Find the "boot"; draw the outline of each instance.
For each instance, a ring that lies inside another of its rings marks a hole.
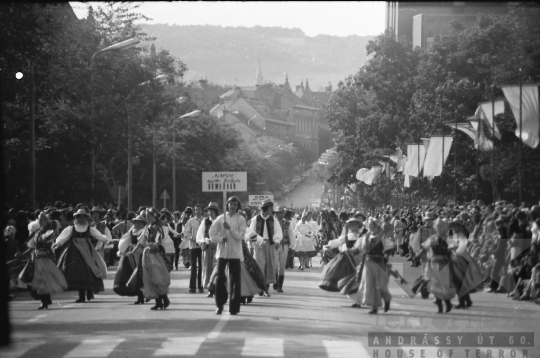
[[[459,304],[456,306],[454,307],[457,309],[462,309],[466,308],[465,300],[464,295],[463,297],[459,297]]]
[[[74,302],[76,303],[84,303],[85,301],[85,290],[79,290],[79,299]]]
[[[86,297],[89,302],[92,299],[94,299],[94,295],[92,291],[88,290],[86,292]]]
[[[386,301],[384,304],[384,312],[388,312],[390,308],[390,301]]]
[[[435,304],[437,305],[438,309],[437,313],[441,313],[443,312],[442,301],[440,298],[436,298],[436,300]]]
[[[283,293],[284,292],[283,289],[284,276],[282,275],[278,277],[278,283],[277,292]]]
[[[248,296],[246,300],[246,302],[247,304],[252,303],[253,299],[253,296]]]
[[[470,298],[470,294],[466,294],[464,297],[465,305],[466,303],[466,308],[468,308],[472,306],[472,302]]]
[[[46,294],[41,295],[41,299],[40,297],[42,303],[40,307],[38,307],[38,310],[47,309],[50,301],[50,295]]]
[[[445,300],[446,308],[445,313],[446,313],[450,312],[453,306],[450,300]]]
[[[271,285],[267,284],[266,287],[266,293],[267,297],[268,297],[272,296],[269,294],[269,286]]]
[[[137,294],[138,296],[138,300],[135,302],[134,303],[135,305],[144,304],[145,302],[144,296],[142,292],[140,291],[139,290]]]
[[[167,295],[163,295],[162,297],[163,303],[163,308],[165,309],[170,305],[170,301]]]
[[[160,297],[156,298],[156,305],[152,307],[151,306],[151,310],[165,309],[163,307],[163,303],[162,296],[158,296]]]
[[[277,290],[279,286],[278,283],[279,282],[278,278],[278,274],[276,272],[276,283],[273,284],[273,289],[276,290]]]

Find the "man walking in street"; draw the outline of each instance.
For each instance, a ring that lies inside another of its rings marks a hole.
[[[209,215],[207,218],[203,219],[198,231],[196,241],[201,246],[202,254],[202,267],[203,287],[207,287],[210,283],[210,278],[216,264],[215,256],[217,248],[217,243],[210,242],[209,230],[212,224],[216,219],[219,213],[219,208],[217,202],[210,202],[207,208],[205,208]],[[209,289],[208,297],[214,297],[215,292]]]
[[[259,236],[255,243],[250,243],[254,249],[255,259],[257,263],[264,273],[268,292],[269,284],[277,283],[275,275],[276,271],[275,265],[276,259],[276,249],[278,249],[283,236],[282,230],[278,220],[272,216],[274,203],[269,199],[265,199],[262,204],[261,209],[261,213],[255,216],[251,221],[250,228],[258,234]]]
[[[283,292],[283,286],[285,275],[285,270],[288,257],[289,249],[291,246],[291,241],[295,242],[294,241],[294,229],[291,225],[291,212],[286,210],[283,206],[279,206],[276,215],[282,228],[283,236],[281,242],[276,250],[277,282],[273,286],[274,290],[281,293]]]
[[[236,315],[240,312],[241,292],[241,269],[240,262],[243,258],[242,241],[244,240],[246,228],[246,219],[237,213],[241,209],[240,200],[235,196],[231,196],[227,202],[227,212],[217,218],[213,223],[209,231],[210,241],[217,244],[217,250],[216,254],[218,271],[217,276],[215,299],[217,307],[216,314],[220,315],[223,311],[223,307],[228,298],[227,285],[227,279],[225,271],[226,267],[229,266],[230,290],[230,296],[229,311],[231,315]]]
[[[436,218],[437,218],[435,213],[431,211],[428,211],[423,219],[425,223],[423,226],[419,227],[413,239],[412,245],[411,245],[416,255],[417,254],[422,251],[422,245],[430,236],[435,234],[436,232],[433,227],[433,224]],[[424,249],[424,251],[420,258],[422,277],[421,283],[415,286],[413,285],[413,293],[420,291],[422,298],[427,299],[429,296],[429,292],[427,288],[429,281],[427,274],[427,267],[428,259],[427,254]]]
[[[196,293],[196,288],[198,287],[200,293],[204,293],[201,279],[202,273],[202,251],[200,245],[196,242],[197,232],[202,221],[202,205],[198,204],[194,206],[195,214],[192,218],[189,219],[184,228],[183,232],[185,240],[188,240],[190,252],[191,274],[189,288],[189,293]]]

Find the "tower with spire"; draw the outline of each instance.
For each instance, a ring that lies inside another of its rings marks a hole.
[[[260,59],[259,58],[258,64],[258,68],[256,76],[256,86],[259,86],[264,85],[264,79],[262,73],[260,61]]]

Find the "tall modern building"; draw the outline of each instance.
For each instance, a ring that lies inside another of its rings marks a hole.
[[[449,33],[451,28],[450,21],[455,20],[462,24],[466,28],[470,27],[476,22],[478,14],[485,13],[503,14],[507,12],[508,2],[408,2],[388,1],[386,11],[386,28],[392,28],[398,39],[412,42],[413,46],[418,46],[427,50],[439,38]]]

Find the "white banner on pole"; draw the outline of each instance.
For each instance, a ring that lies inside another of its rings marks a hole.
[[[247,191],[247,172],[202,172],[202,192],[238,192]]]
[[[428,177],[438,176],[442,174],[443,167],[446,160],[449,154],[452,145],[453,137],[449,136],[445,136],[443,141],[443,136],[434,136],[430,138],[428,151],[427,152],[424,165],[424,177]],[[444,142],[444,148],[442,147]]]
[[[262,201],[269,199],[272,201],[274,201],[274,195],[249,195],[249,206],[252,206],[259,207],[262,205]]]
[[[540,142],[539,133],[540,124],[539,111],[538,84],[522,85],[522,125],[521,136],[523,143],[532,148],[536,148]],[[513,85],[511,86],[501,86],[505,97],[509,103],[515,118],[517,125],[515,134],[519,139],[520,135],[520,85]]]

